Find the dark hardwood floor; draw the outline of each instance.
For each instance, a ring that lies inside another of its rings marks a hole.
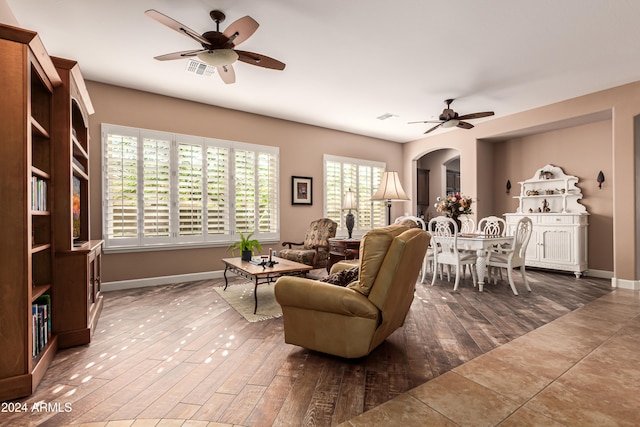
[[[506,282],[486,285],[483,294],[473,288],[469,277],[461,282],[459,292],[452,292],[453,282],[436,281],[436,285],[418,284],[414,301],[404,326],[393,334],[367,358],[346,360],[310,351],[283,343],[282,318],[249,323],[216,294],[212,287],[224,285],[224,280],[204,281],[105,293],[105,305],[91,345],[60,351],[34,395],[20,401],[32,406],[34,402],[60,403],[60,411],[0,414],[2,425],[60,425],[112,420],[175,418],[212,421],[249,426],[337,425],[494,348],[545,324],[609,292],[611,281],[537,271],[527,271],[532,291],[528,294],[515,274],[520,296],[514,296]]]

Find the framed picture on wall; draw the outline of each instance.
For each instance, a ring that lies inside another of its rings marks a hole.
[[[312,205],[312,178],[310,177],[292,176],[292,205]]]

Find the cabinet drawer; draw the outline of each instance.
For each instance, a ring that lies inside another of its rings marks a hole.
[[[526,214],[519,215],[507,214],[505,219],[507,223],[508,224],[512,224],[514,225],[518,223],[522,218],[527,217],[531,220],[533,224],[538,223],[538,215],[524,215]]]
[[[578,222],[576,217],[572,215],[562,215],[564,216],[556,215],[541,215],[539,218],[541,224],[573,224]]]

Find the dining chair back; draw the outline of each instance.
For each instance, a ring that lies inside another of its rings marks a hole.
[[[526,278],[525,269],[525,261],[526,251],[532,232],[532,223],[531,219],[527,217],[523,217],[517,224],[514,239],[513,246],[506,248],[501,248],[500,252],[492,252],[489,257],[488,266],[493,267],[503,268],[507,269],[509,283],[514,295],[519,295],[513,281],[512,272],[514,268],[519,267],[522,278],[526,288],[530,293],[531,289]],[[491,278],[491,268],[489,268],[489,281]],[[494,278],[494,283],[497,281]]]
[[[478,229],[482,234],[498,236],[504,236],[506,233],[506,221],[500,217],[494,216],[489,216],[483,218],[479,220],[478,225]]]
[[[461,223],[460,232],[460,233],[464,234],[468,234],[476,232],[475,231],[475,222],[473,218],[471,216],[467,215],[461,215],[458,217]]]
[[[440,265],[447,265],[455,267],[456,276],[454,286],[454,292],[458,287],[463,265],[469,265],[471,270],[474,287],[477,282],[477,274],[475,268],[475,264],[477,259],[476,254],[459,250],[457,241],[458,229],[456,222],[452,219],[444,216],[438,216],[429,221],[428,229],[432,236],[431,240],[434,259],[434,265],[432,281],[433,286],[436,278],[436,271]]]

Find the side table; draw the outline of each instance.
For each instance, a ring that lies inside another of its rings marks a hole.
[[[339,238],[330,238],[328,240],[330,248],[329,257],[329,261],[327,267],[327,271],[330,271],[333,264],[339,261],[351,259],[357,259],[359,256],[360,239],[352,238],[353,239]]]

